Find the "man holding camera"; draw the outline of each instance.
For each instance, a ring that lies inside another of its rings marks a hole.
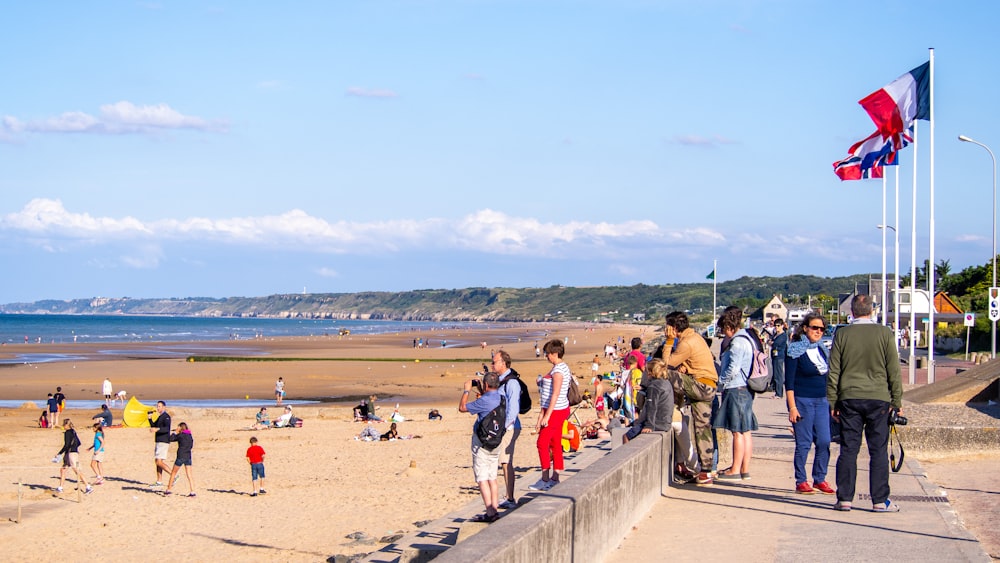
[[[862,431],[869,447],[869,489],[874,512],[898,512],[900,507],[889,499],[889,464],[887,448],[891,420],[901,412],[902,389],[898,357],[892,329],[875,323],[872,317],[872,300],[869,295],[859,294],[852,299],[851,306],[854,319],[851,325],[836,331],[831,351],[827,381],[827,394],[833,419],[840,422],[842,443],[836,466],[837,500],[834,509],[842,511],[850,511],[855,493],[858,454],[860,450]]]
[[[497,480],[499,456],[501,451],[499,446],[492,450],[485,449],[478,436],[474,424],[471,441],[474,476],[480,490],[485,507],[485,514],[475,517],[472,521],[483,522],[493,522],[499,518],[498,507],[498,489]],[[477,415],[477,424],[489,413],[500,405],[501,397],[498,392],[499,384],[499,375],[493,371],[488,371],[481,380],[471,379],[465,382],[464,389],[459,406],[459,411]],[[482,396],[469,403],[469,396],[475,386]]]

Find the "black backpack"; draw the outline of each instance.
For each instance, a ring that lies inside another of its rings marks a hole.
[[[506,383],[513,379],[521,386],[521,402],[517,407],[518,414],[524,414],[531,411],[531,396],[528,392],[528,387],[521,379],[521,375],[512,369],[511,368],[510,373],[500,386],[501,387],[508,384]]]
[[[499,405],[493,409],[477,422],[475,429],[477,437],[484,448],[491,451],[499,447],[502,441],[506,428],[506,402],[505,397],[501,394]]]

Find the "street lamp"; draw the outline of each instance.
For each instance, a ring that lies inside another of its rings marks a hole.
[[[959,135],[958,139],[963,142],[968,142],[982,147],[990,154],[993,164],[993,231],[992,258],[993,266],[991,287],[997,287],[997,262],[996,235],[997,221],[996,217],[997,201],[997,175],[996,159],[994,154],[990,148],[984,144],[964,135]],[[991,337],[991,359],[995,358],[996,354],[996,321],[991,321],[992,326]],[[992,296],[988,295],[988,299]]]

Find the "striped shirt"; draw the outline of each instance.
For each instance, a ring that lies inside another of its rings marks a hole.
[[[553,376],[557,373],[562,375],[562,383],[555,401],[554,410],[568,409],[569,405],[567,395],[572,375],[570,369],[566,363],[560,362],[553,367],[548,374],[540,377],[538,381],[540,393],[540,403],[542,408],[545,409],[549,407],[552,396]]]

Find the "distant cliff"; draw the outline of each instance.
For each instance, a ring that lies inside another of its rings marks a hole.
[[[19,314],[105,314],[340,319],[499,321],[631,320],[637,315],[652,319],[673,310],[710,311],[712,306],[712,283],[616,286],[606,287],[493,288],[437,289],[391,292],[284,294],[261,297],[117,298],[102,297],[66,300],[48,300],[0,305],[0,313]],[[742,278],[717,284],[719,306],[739,303],[751,307],[761,305],[775,294],[781,294],[793,300],[854,291],[855,282],[867,282],[867,274],[847,277],[825,278],[810,276],[791,276],[780,278]]]

